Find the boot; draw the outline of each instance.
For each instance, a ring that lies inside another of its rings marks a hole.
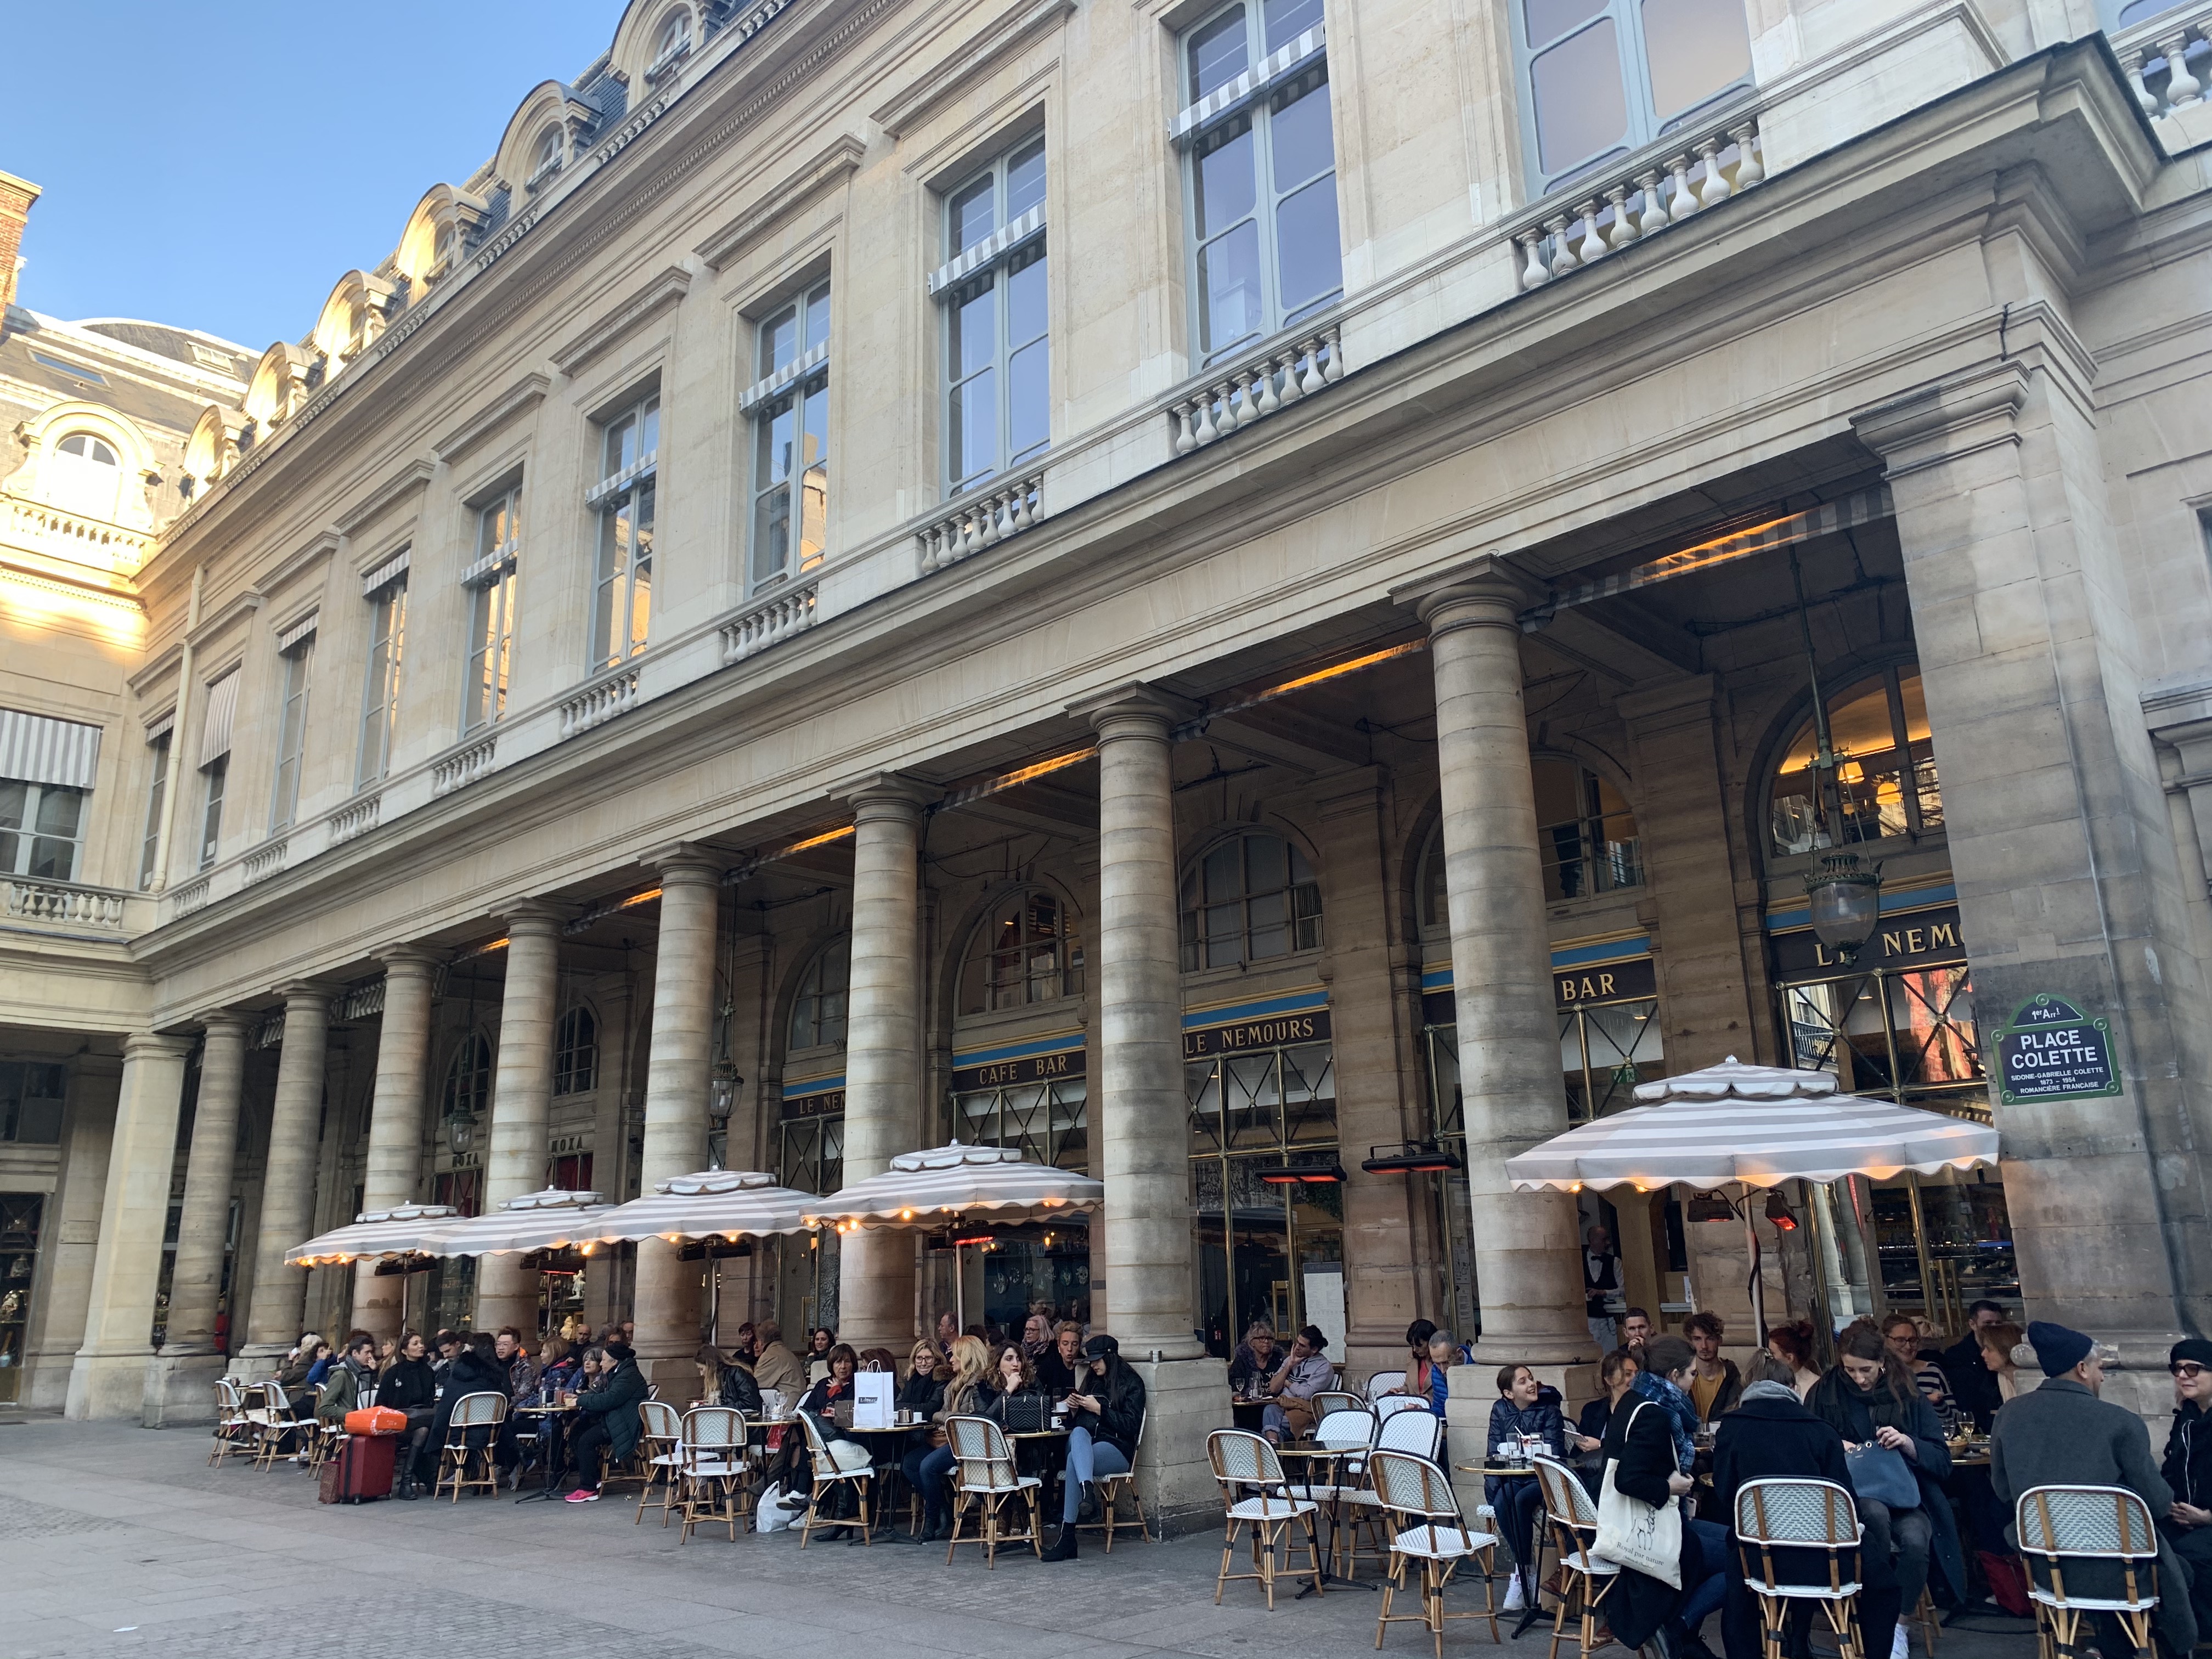
[[[1096,1481],[1084,1481],[1081,1486],[1081,1491],[1077,1517],[1079,1523],[1090,1523],[1098,1522],[1103,1516],[1103,1509]]]
[[[399,1500],[414,1501],[418,1496],[410,1472],[404,1467],[396,1474],[393,1496]]]
[[[1042,1553],[1041,1559],[1047,1562],[1069,1561],[1078,1559],[1077,1529],[1073,1524],[1063,1524],[1055,1542]]]

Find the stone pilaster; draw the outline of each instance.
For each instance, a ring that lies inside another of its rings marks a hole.
[[[1517,614],[1528,596],[1509,569],[1487,560],[1465,580],[1422,599],[1419,612],[1430,629],[1436,693],[1442,822],[1480,1334],[1477,1362],[1535,1364],[1571,1399],[1588,1393],[1564,1368],[1596,1358],[1583,1317],[1577,1209],[1568,1194],[1514,1194],[1504,1174],[1505,1159],[1566,1129],[1521,665]]]
[[[849,797],[855,820],[851,967],[848,984],[843,1178],[848,1186],[883,1173],[896,1154],[915,1149],[923,1067],[919,929],[919,833],[925,792],[904,779],[888,775],[871,781]],[[838,1318],[842,1340],[902,1351],[915,1337],[914,1237],[907,1233],[868,1231],[848,1235],[840,1242]]]
[[[383,954],[386,981],[380,1024],[363,1183],[362,1212],[383,1211],[421,1199],[426,1100],[425,1073],[431,1025],[435,958],[428,951],[401,946]],[[381,1338],[398,1335],[404,1319],[404,1279],[356,1268],[352,1323]]]
[[[33,1410],[60,1410],[64,1405],[76,1353],[83,1343],[116,1115],[122,1062],[118,1055],[82,1054],[71,1062],[58,1184],[45,1209],[20,1401]]]
[[[312,1237],[319,1124],[323,1103],[331,986],[307,981],[285,988],[285,1016],[254,1252],[253,1286],[240,1358],[281,1358],[301,1334],[307,1272],[285,1263],[286,1253]]]
[[[101,1211],[100,1233],[93,1269],[84,1339],[71,1369],[64,1413],[72,1420],[139,1417],[144,1392],[177,1134],[189,1040],[139,1033],[126,1039],[120,1096]]]
[[[209,1421],[214,1417],[213,1384],[228,1362],[214,1339],[220,1307],[244,1077],[248,1018],[240,1012],[219,1010],[203,1018],[204,1040],[164,1342],[148,1373],[143,1421],[150,1428]]]
[[[505,918],[508,934],[483,1205],[488,1212],[506,1200],[540,1190],[544,1186],[551,1106],[560,938],[564,912],[543,902],[526,901],[509,907]],[[511,1325],[532,1339],[538,1333],[538,1275],[510,1255],[485,1256],[478,1261],[476,1309],[478,1328],[495,1331]]]
[[[1228,1421],[1219,1365],[1205,1358],[1193,1328],[1193,1238],[1187,1102],[1183,1079],[1178,906],[1170,732],[1184,705],[1146,686],[1132,685],[1074,706],[1071,712],[1090,722],[1099,736],[1100,885],[1096,958],[1101,1002],[1092,1123],[1105,1199],[1101,1231],[1112,1334],[1147,1382],[1147,1434],[1137,1472],[1147,1512],[1170,1522],[1200,1511],[1212,1488],[1205,1437]]]
[[[705,1167],[707,1109],[714,1004],[715,954],[720,876],[719,867],[699,854],[680,850],[658,861],[662,882],[640,1174],[641,1193],[651,1193],[657,1183]],[[653,1238],[637,1246],[635,1310],[639,1360],[650,1376],[688,1388],[696,1380],[692,1358],[699,1340],[699,1267],[680,1261],[676,1248]]]

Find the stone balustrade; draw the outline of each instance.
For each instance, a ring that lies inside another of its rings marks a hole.
[[[327,821],[328,846],[334,848],[357,837],[375,827],[380,812],[381,793],[356,798],[332,814]]]
[[[249,853],[243,861],[240,877],[240,886],[250,886],[279,873],[285,868],[289,855],[289,840],[281,838],[268,842]]]
[[[204,907],[210,898],[211,884],[210,878],[203,877],[175,890],[172,900],[172,919],[179,919],[191,915]]]
[[[10,919],[64,926],[84,927],[120,932],[124,926],[126,894],[115,890],[18,877],[0,881],[0,910]]]
[[[599,678],[562,702],[559,707],[560,736],[565,739],[593,728],[628,711],[636,702],[640,672],[634,666]]]
[[[2153,118],[2165,118],[2205,102],[2208,88],[2212,88],[2212,3],[2202,3],[2166,12],[2115,34],[2112,44],[2140,106]]]
[[[1521,290],[1532,290],[1595,263],[1607,255],[1654,235],[1754,186],[1765,177],[1755,115],[1741,115],[1675,148],[1662,160],[1648,155],[1640,161],[1632,161],[1611,177],[1602,174],[1573,187],[1574,205],[1548,204],[1511,235]]]
[[[154,538],[151,532],[131,529],[10,494],[0,494],[0,542],[88,566],[123,574],[134,573],[146,556]]]
[[[1183,455],[1250,425],[1303,398],[1317,393],[1342,377],[1344,368],[1340,328],[1333,325],[1285,345],[1273,345],[1256,352],[1239,364],[1208,371],[1215,381],[1198,395],[1176,402],[1170,409],[1175,453]]]
[[[921,571],[925,576],[1032,526],[1042,516],[1042,471],[1037,471],[1020,477],[988,484],[963,498],[945,514],[922,529],[917,535]]]
[[[726,664],[739,661],[811,627],[817,619],[819,580],[810,580],[799,584],[787,584],[751,602],[721,625],[722,655]]]
[[[459,747],[438,761],[433,768],[431,792],[434,798],[451,793],[477,781],[492,769],[495,754],[495,738],[488,737]],[[568,730],[564,707],[564,733]]]

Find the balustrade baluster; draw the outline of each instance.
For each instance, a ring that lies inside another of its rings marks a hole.
[[[1299,367],[1301,360],[1308,347],[1304,342],[1282,355],[1277,361],[1281,383],[1279,399],[1281,404],[1287,404],[1298,399],[1304,395]]]
[[[1728,180],[1722,172],[1718,157],[1723,141],[1717,137],[1702,140],[1698,148],[1705,167],[1705,178],[1700,191],[1699,199],[1702,206],[1713,208],[1734,194]]]
[[[1581,262],[1567,234],[1571,221],[1565,216],[1557,216],[1545,222],[1545,229],[1551,236],[1554,250],[1551,263],[1551,270],[1553,277],[1562,277],[1580,267]]]
[[[2168,64],[2169,76],[2165,95],[2169,110],[2177,110],[2201,101],[2203,83],[2191,75],[2186,65],[2187,33],[2179,32],[2157,43]]]
[[[1188,453],[1199,445],[1194,429],[1192,404],[1187,400],[1175,405],[1172,412],[1176,421],[1177,428],[1173,447],[1177,454]]]
[[[1551,281],[1551,273],[1541,255],[1543,234],[1540,230],[1522,233],[1519,240],[1523,250],[1524,260],[1520,275],[1523,290],[1532,290]]]
[[[1650,237],[1666,228],[1669,222],[1664,203],[1661,186],[1662,175],[1658,170],[1651,169],[1638,175],[1636,182],[1640,191],[1643,204],[1638,220],[1638,229],[1641,237]]]
[[[1256,368],[1255,383],[1258,390],[1258,412],[1263,416],[1279,412],[1282,402],[1275,391],[1273,358],[1262,357]]]
[[[1640,234],[1640,228],[1626,205],[1631,186],[1624,183],[1611,186],[1607,192],[1607,200],[1613,213],[1613,226],[1608,240],[1610,246],[1616,251],[1638,240]]]
[[[1701,204],[1690,187],[1687,174],[1692,158],[1687,154],[1674,156],[1666,163],[1673,187],[1668,210],[1669,222],[1680,223],[1698,211]]]
[[[1584,234],[1577,246],[1577,255],[1584,266],[1594,264],[1611,250],[1599,232],[1598,221],[1601,202],[1594,197],[1577,206],[1578,221],[1583,228]]]
[[[2124,69],[2138,104],[2146,115],[2155,117],[2160,112],[2159,99],[2148,89],[2142,76],[2146,54],[2141,48],[2129,52],[2124,61]]]
[[[1213,418],[1212,394],[1210,392],[1199,398],[1197,404],[1197,423],[1193,433],[1197,445],[1202,446],[1213,442],[1220,434]]]
[[[1025,482],[1015,491],[1014,504],[1014,528],[1018,531],[1025,530],[1032,526],[1034,522],[1030,503],[1033,484]]]
[[[1322,336],[1327,348],[1327,361],[1323,374],[1324,382],[1333,383],[1341,379],[1344,372],[1340,326],[1333,325]]]
[[[1757,150],[1757,128],[1755,124],[1747,123],[1729,130],[1729,135],[1737,146],[1739,159],[1732,181],[1735,193],[1739,194],[1762,181],[1765,176],[1762,160]]]

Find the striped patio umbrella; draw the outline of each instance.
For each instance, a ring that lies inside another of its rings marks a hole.
[[[286,1265],[310,1267],[428,1251],[449,1226],[461,1218],[459,1211],[452,1206],[408,1203],[384,1210],[360,1212],[352,1224],[331,1231],[287,1251]]]
[[[1994,1127],[1934,1112],[1839,1093],[1831,1073],[1743,1065],[1732,1057],[1718,1066],[1636,1086],[1636,1106],[1579,1127],[1506,1160],[1506,1173],[1516,1190],[1620,1187],[1651,1191],[1678,1182],[1708,1189],[1733,1182],[1763,1188],[1792,1179],[1826,1182],[1856,1174],[1882,1180],[1908,1169],[1925,1175],[1996,1164],[1999,1135]]]
[[[444,1256],[480,1256],[560,1249],[597,1238],[592,1224],[611,1209],[597,1192],[548,1188],[506,1200],[489,1212],[452,1224],[434,1242],[422,1247],[428,1254]]]
[[[1018,1149],[955,1142],[943,1147],[898,1155],[884,1174],[856,1182],[828,1197],[811,1200],[805,1218],[808,1225],[836,1225],[839,1231],[943,1227],[961,1215],[996,1224],[1058,1218],[1072,1212],[1095,1209],[1103,1202],[1103,1183],[1090,1177],[1025,1159]]]
[[[714,1170],[686,1175],[658,1183],[654,1193],[603,1212],[592,1224],[588,1237],[599,1242],[636,1241],[657,1237],[672,1243],[712,1237],[733,1238],[802,1231],[811,1225],[803,1214],[806,1207],[823,1201],[814,1195],[781,1186],[767,1172]]]

